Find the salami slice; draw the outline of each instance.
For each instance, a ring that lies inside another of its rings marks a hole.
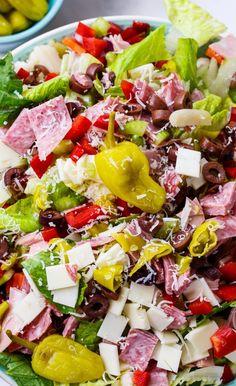
[[[229,215],[227,216],[219,216],[214,219],[220,222],[220,227],[217,231],[217,233],[218,241],[225,240],[232,237],[236,237],[236,216]]]
[[[211,194],[207,195],[201,199],[200,203],[201,203],[203,210],[206,215],[213,216],[224,216],[228,215],[233,207],[234,207],[236,199],[236,182],[229,182],[222,186],[222,191],[215,194]]]

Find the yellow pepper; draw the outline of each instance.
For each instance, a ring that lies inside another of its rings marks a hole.
[[[7,301],[3,301],[0,305],[0,319],[2,319],[2,318],[8,309],[9,307],[9,303]]]
[[[48,193],[46,188],[44,184],[40,183],[38,184],[37,184],[33,193],[33,201],[36,208],[37,209],[45,210],[50,207],[50,204],[48,200]]]
[[[144,240],[139,236],[135,236],[131,235],[127,232],[123,232],[125,233],[121,233],[113,234],[112,236],[120,245],[124,251],[124,252],[135,251],[139,250],[146,244]]]
[[[191,256],[198,257],[204,256],[208,253],[216,246],[217,242],[217,236],[215,231],[219,228],[219,224],[217,221],[213,220],[207,220],[198,227],[194,232],[192,238],[192,240],[188,248],[190,252]]]
[[[158,240],[156,241],[152,241],[146,244],[146,246],[142,249],[139,260],[131,271],[129,275],[130,277],[147,263],[151,261],[154,257],[159,258],[167,255],[171,253],[173,249],[171,245],[162,241],[163,240]]]
[[[188,256],[185,256],[177,255],[177,257],[176,261],[178,265],[178,270],[177,274],[180,275],[181,275],[188,271],[189,268],[193,258]]]
[[[123,266],[120,264],[115,264],[117,265],[107,266],[103,267],[99,269],[95,269],[93,275],[95,280],[100,284],[111,291],[114,292],[120,287],[121,283],[121,275],[123,270]]]
[[[95,155],[95,162],[98,174],[106,186],[113,194],[146,212],[151,213],[156,213],[161,209],[165,201],[166,194],[164,189],[149,176],[149,163],[147,158],[136,144],[126,141],[116,144],[114,138],[114,128],[115,112],[111,112],[110,116],[108,132],[106,137],[105,144],[108,147]]]
[[[15,264],[19,258],[18,254],[16,253],[12,253],[8,258],[1,266],[1,270],[6,271],[10,270]]]
[[[98,236],[96,235],[100,235],[98,234],[105,231],[108,229],[108,225],[104,223],[101,223],[93,225],[89,230],[88,228],[88,233],[93,237]]]
[[[53,240],[52,238],[49,242],[50,245],[55,245],[53,249],[53,252],[55,252],[59,254],[64,254],[64,257],[65,263],[69,263],[68,257],[66,252],[71,249],[72,249],[72,245],[68,243],[65,239],[55,238]]]
[[[2,277],[0,279],[0,286],[4,284],[11,279],[12,275],[13,276],[15,272],[13,269],[9,269],[11,270],[6,271]]]

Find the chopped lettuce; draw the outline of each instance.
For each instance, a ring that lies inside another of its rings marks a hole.
[[[213,39],[226,30],[226,26],[214,18],[200,7],[188,0],[165,0],[165,4],[168,16],[170,20],[176,29],[182,32],[185,37],[194,39],[198,42],[199,46],[201,46],[209,41]]]
[[[62,182],[60,182],[56,184],[57,185],[53,188],[53,192],[49,194],[49,200],[53,202],[53,205],[57,211],[63,211],[80,205],[84,203],[85,199],[85,197],[75,192],[68,187]]]
[[[213,115],[220,111],[222,108],[222,98],[218,96],[213,94],[209,94],[207,97],[201,100],[197,101],[193,103],[193,108],[195,109],[199,109],[208,111],[211,115]]]
[[[62,61],[60,73],[62,75],[71,75],[75,73],[85,74],[90,64],[96,63],[101,64],[101,62],[96,58],[90,54],[88,53],[82,53],[81,55],[77,55],[73,52],[71,52],[63,56]]]
[[[117,377],[107,376],[106,375],[106,379],[104,375],[103,379],[98,380],[93,382],[89,381],[84,383],[80,383],[79,386],[108,386],[112,385],[117,381]]]
[[[192,91],[196,86],[197,63],[197,54],[198,46],[197,42],[193,39],[189,38],[179,38],[178,40],[177,47],[175,55],[175,60],[177,71],[181,78],[183,80],[190,83],[190,90]]]
[[[65,95],[69,87],[69,78],[66,76],[57,76],[57,77],[45,82],[38,85],[33,88],[29,89],[24,92],[24,97],[28,100],[35,103],[40,103],[44,101],[52,99],[60,95]]]
[[[130,46],[123,51],[122,53],[118,54],[114,62],[110,65],[110,69],[115,72],[116,76],[116,84],[118,84],[122,78],[124,72],[145,64],[162,60],[166,60],[170,59],[170,55],[166,49],[165,44],[165,27],[166,26],[162,25],[149,34],[147,37],[140,42]]]
[[[222,385],[221,376],[222,378],[223,370],[223,366],[211,366],[209,367],[202,368],[192,371],[189,370],[191,369],[187,369],[179,373],[172,383],[171,382],[171,386],[177,386],[184,385],[182,386],[196,385],[197,382],[199,382],[199,386],[218,386]]]
[[[236,58],[230,58],[228,59],[223,61],[220,66],[216,76],[213,80],[213,81],[209,83],[208,87],[211,93],[221,96],[222,98],[226,98],[228,94],[230,85],[232,78],[236,71]]]
[[[8,214],[19,226],[21,231],[27,233],[33,232],[37,230],[41,227],[39,223],[39,215],[37,211],[35,209],[33,203],[33,197],[31,196],[26,198],[19,200],[14,204],[10,206],[6,209],[6,214]]]
[[[98,320],[93,322],[85,321],[81,321],[78,328],[77,329],[75,335],[75,340],[85,346],[90,350],[92,351],[96,351],[98,347],[98,345],[101,340],[102,339],[97,336],[97,333],[102,323],[102,320]]]
[[[20,230],[19,224],[15,221],[15,219],[5,212],[7,211],[1,208],[0,211],[0,234],[9,233],[18,233]]]

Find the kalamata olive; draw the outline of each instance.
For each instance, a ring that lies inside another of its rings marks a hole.
[[[127,104],[119,105],[117,109],[120,113],[123,113],[127,115],[134,115],[140,113],[142,111],[142,107],[138,104],[135,103],[131,104]]]
[[[63,215],[61,215],[58,211],[50,209],[47,209],[43,211],[40,211],[39,217],[39,221],[41,225],[45,226],[49,226],[52,224],[56,226],[60,226],[63,223],[64,219]]]
[[[152,112],[152,116],[153,124],[158,127],[162,127],[167,123],[169,122],[170,113],[171,112],[167,110],[163,110],[159,109],[161,110],[153,110]]]
[[[192,238],[191,228],[187,228],[189,229],[178,231],[176,234],[175,232],[171,238],[171,244],[175,250],[176,252],[180,252],[184,250],[189,244]]]
[[[43,65],[38,65],[38,64],[34,66],[34,73],[36,76],[40,74],[41,72],[45,77],[48,73],[49,75],[49,70]]]
[[[163,224],[163,222],[162,218],[152,214],[144,214],[146,215],[142,215],[138,220],[138,223],[142,231],[149,233],[153,235],[160,229]]]
[[[6,171],[4,175],[4,184],[9,188],[13,195],[17,196],[18,199],[24,195],[24,190],[26,186],[27,182],[27,178],[24,173],[24,170],[20,168],[11,168]]]
[[[211,157],[219,157],[220,153],[221,154],[223,147],[221,143],[211,139],[204,137],[200,140],[200,145],[202,149],[205,153]]]
[[[236,89],[236,71],[233,76],[230,84],[230,88],[232,89]]]
[[[168,110],[168,108],[165,102],[156,94],[152,94],[147,103],[146,102],[147,109],[151,111],[156,110]]]
[[[7,240],[2,237],[0,237],[0,259],[4,260],[7,256],[9,251],[9,246]]]
[[[25,83],[23,84],[30,85],[37,85],[38,83],[37,78],[33,72],[31,73],[25,78],[23,82]]]
[[[189,109],[192,107],[192,103],[191,101],[189,92],[183,91],[182,91],[178,93],[174,100],[173,109],[175,110],[186,109],[184,108]]]
[[[87,69],[86,74],[87,75],[93,80],[95,80],[97,75],[101,74],[104,68],[105,67],[101,64],[97,63],[92,63],[92,65],[91,63]]]
[[[84,94],[88,91],[93,87],[93,82],[91,78],[87,75],[77,75],[76,78],[73,74],[70,79],[70,89],[80,94]]]
[[[112,85],[114,85],[116,77],[115,73],[112,71],[111,70],[108,74],[109,81],[110,81]]]
[[[220,278],[221,277],[221,273],[216,267],[212,266],[208,266],[204,267],[200,267],[202,268],[198,269],[198,273],[205,277],[206,277],[211,280],[216,280]]]
[[[103,295],[107,298],[109,299],[116,300],[119,298],[119,294],[115,292],[113,292],[106,288],[101,286],[101,291],[102,295]]]
[[[209,162],[203,165],[202,172],[205,179],[207,181],[213,184],[220,184],[224,182],[226,177],[226,175],[223,167],[220,163],[212,161],[213,162]]]
[[[175,164],[176,163],[178,148],[180,147],[192,150],[193,148],[193,146],[188,144],[180,143],[178,147],[174,144],[173,144],[169,147],[167,151],[168,153],[168,160],[173,163]]]
[[[90,298],[87,304],[83,306],[83,310],[86,315],[90,318],[92,319],[97,318],[101,318],[106,314],[109,307],[109,300],[105,297],[104,296],[99,294],[96,294]]]
[[[84,109],[81,102],[79,101],[75,101],[77,102],[67,102],[66,105],[69,113],[71,117],[71,118],[75,118],[78,114],[84,110]]]

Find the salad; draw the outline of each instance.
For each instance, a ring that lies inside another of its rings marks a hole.
[[[26,61],[14,62],[10,53],[0,60],[0,169],[1,173],[0,190],[0,297],[0,364],[19,386],[134,386],[223,385],[234,379],[236,371],[236,109],[236,36],[218,36],[227,28],[199,7],[186,0],[165,0],[172,27],[162,25],[155,29],[147,23],[135,20],[126,29],[100,17],[89,27],[80,21],[72,36],[35,47]]]

